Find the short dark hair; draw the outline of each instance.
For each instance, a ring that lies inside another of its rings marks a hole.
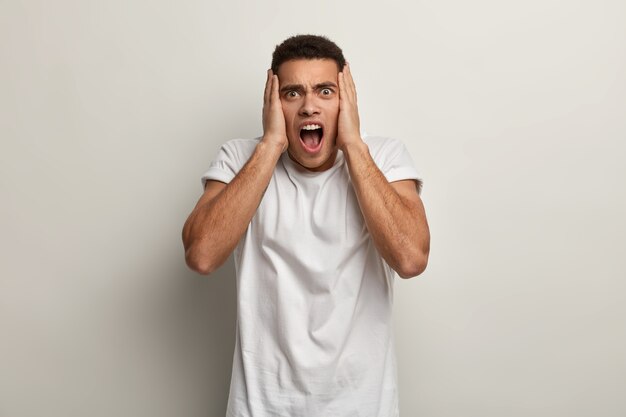
[[[280,65],[287,61],[297,59],[331,59],[335,61],[341,73],[346,62],[341,49],[333,42],[324,36],[312,35],[297,35],[289,38],[277,45],[273,53],[271,67],[272,71],[276,74]]]

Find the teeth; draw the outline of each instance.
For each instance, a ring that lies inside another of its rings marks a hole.
[[[306,130],[312,130],[321,129],[321,126],[316,124],[309,124],[311,125],[306,125],[301,129]]]

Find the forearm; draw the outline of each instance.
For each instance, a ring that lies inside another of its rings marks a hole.
[[[417,275],[425,269],[429,250],[429,233],[421,200],[408,199],[399,194],[387,180],[373,160],[365,143],[361,141],[345,146],[343,149],[356,195],[369,232],[380,254],[390,266],[404,278]]]
[[[187,263],[200,272],[208,274],[223,264],[234,249],[252,219],[270,181],[277,162],[281,154],[281,147],[261,141],[248,161],[240,171],[224,189],[211,200],[200,204],[194,208],[183,229],[183,240]]]

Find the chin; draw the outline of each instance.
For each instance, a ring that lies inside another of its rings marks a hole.
[[[294,154],[293,153],[289,153],[290,158],[306,169],[313,171],[320,171],[328,169],[334,164],[335,149],[334,147],[327,151],[323,149],[318,154],[314,156],[299,152]]]

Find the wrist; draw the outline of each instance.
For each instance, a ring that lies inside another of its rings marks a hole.
[[[286,137],[277,136],[269,135],[263,135],[259,144],[263,144],[266,147],[270,149],[277,149],[281,153],[287,149],[288,145],[288,141]]]
[[[356,154],[369,153],[369,149],[366,143],[359,137],[358,139],[345,143],[343,143],[340,147],[343,153],[347,156]]]

